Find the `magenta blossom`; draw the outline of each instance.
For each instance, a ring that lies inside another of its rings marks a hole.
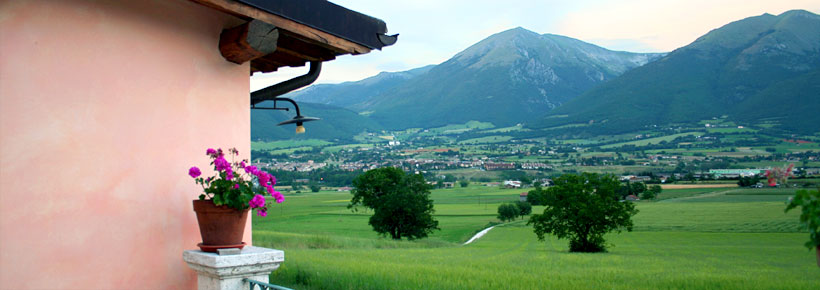
[[[201,174],[201,172],[199,168],[195,167],[191,167],[188,174],[193,178],[196,178],[200,176]]]
[[[214,165],[218,171],[223,171],[230,170],[231,166],[229,162],[223,157],[225,156],[218,156],[214,161]]]
[[[272,194],[272,195],[275,199],[276,203],[282,203],[284,201],[284,197],[280,192],[276,191],[275,190]]]
[[[267,185],[270,179],[270,175],[264,172],[260,172],[259,175],[257,175],[260,185],[264,186]]]
[[[225,205],[238,210],[245,210],[249,208],[256,210],[258,215],[262,217],[267,216],[268,204],[266,198],[267,194],[271,194],[277,203],[283,203],[284,197],[272,187],[276,184],[276,178],[270,174],[250,164],[248,160],[233,162],[238,156],[238,150],[231,148],[224,151],[220,148],[207,148],[206,153],[211,161],[215,175],[201,179],[202,171],[196,167],[191,167],[188,174],[195,179],[196,183],[202,186],[205,192],[200,194],[200,200],[212,200],[215,205]],[[252,186],[255,177],[258,182],[259,186]],[[243,199],[248,204],[242,204]],[[245,171],[243,174],[240,169]]]
[[[264,196],[257,194],[249,201],[249,205],[251,208],[255,208],[264,207],[266,202]]]

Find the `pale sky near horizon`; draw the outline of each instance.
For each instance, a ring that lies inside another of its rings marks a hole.
[[[397,44],[362,55],[344,55],[323,64],[323,70],[316,83],[336,83],[361,80],[384,71],[400,71],[443,62],[473,44],[493,34],[519,26],[540,34],[548,33],[562,35],[582,40],[608,49],[636,52],[667,52],[686,45],[711,30],[741,19],[766,13],[777,15],[789,10],[801,9],[820,14],[820,1],[816,0],[579,0],[572,1],[552,0],[400,0],[394,1],[372,0],[330,0],[338,5],[384,20],[387,24],[389,34],[400,33]],[[258,73],[251,77],[252,91],[307,73],[307,66],[300,68],[283,68],[276,72],[264,74]]]

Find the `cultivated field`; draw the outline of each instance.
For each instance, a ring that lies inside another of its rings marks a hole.
[[[574,289],[820,289],[820,268],[816,267],[814,252],[802,247],[809,235],[798,231],[797,212],[783,213],[785,199],[792,193],[789,189],[695,188],[665,190],[661,195],[662,202],[638,202],[639,213],[634,219],[635,231],[608,235],[609,253],[589,254],[567,253],[567,241],[552,238],[544,242],[537,241],[530,227],[523,220],[501,225],[470,245],[460,246],[474,233],[497,221],[495,215],[498,203],[516,200],[521,190],[508,190],[471,185],[467,188],[436,190],[433,194],[441,229],[426,240],[397,242],[376,236],[367,223],[369,212],[354,213],[345,208],[351,194],[345,192],[324,192],[287,197],[285,205],[271,210],[267,218],[254,218],[254,245],[286,250],[286,259],[281,268],[270,275],[273,283],[297,289]],[[539,214],[544,208],[536,206],[533,211]]]

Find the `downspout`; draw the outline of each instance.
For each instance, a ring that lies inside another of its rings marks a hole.
[[[307,74],[290,79],[251,93],[251,106],[252,108],[257,104],[264,101],[273,100],[282,95],[292,91],[309,85],[317,79],[321,71],[322,61],[311,61],[309,70]]]

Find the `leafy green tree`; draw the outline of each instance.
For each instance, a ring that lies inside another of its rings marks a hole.
[[[532,178],[529,177],[525,175],[525,176],[520,177],[519,180],[520,181],[522,185],[528,185],[533,183]]]
[[[465,188],[469,186],[469,181],[465,180],[461,180],[459,183],[462,188]]]
[[[440,180],[435,183],[436,184],[435,187],[441,189],[439,188],[443,188],[445,187],[444,182],[445,181]]]
[[[511,221],[515,219],[520,214],[520,210],[515,204],[509,203],[505,203],[498,206],[498,214],[497,218],[502,221]]]
[[[544,204],[546,207],[543,214],[533,214],[527,224],[533,224],[538,239],[543,241],[546,234],[554,235],[560,239],[570,239],[570,252],[595,252],[606,251],[604,234],[613,231],[620,232],[623,228],[631,232],[633,225],[631,218],[638,212],[633,203],[619,201],[618,191],[621,186],[620,182],[612,175],[601,175],[589,173],[577,174],[567,174],[554,179],[555,185],[546,189]]]
[[[320,186],[316,184],[313,184],[309,185],[310,190],[315,193],[315,192],[319,192],[321,190],[321,186]]]
[[[690,172],[686,173],[686,174],[683,179],[687,181],[690,181],[690,183],[694,183],[695,179],[694,175]]]
[[[532,205],[543,205],[544,196],[545,194],[545,190],[541,187],[536,185],[535,189],[529,191],[527,197],[527,202],[528,202]]]
[[[738,181],[738,185],[741,187],[746,187],[753,186],[760,182],[760,178],[756,176],[753,176],[749,177],[740,177]]]
[[[532,213],[532,206],[529,202],[525,201],[518,201],[514,204],[518,207],[519,211],[519,216],[523,217]]]
[[[819,187],[816,191],[806,190],[801,190],[797,191],[794,197],[791,197],[785,210],[787,212],[797,207],[801,207],[800,224],[809,231],[809,241],[804,244],[808,249],[815,248],[820,251],[820,189]],[[818,256],[818,265],[820,268],[820,256]]]
[[[636,183],[629,183],[631,195],[632,194],[638,196],[642,195],[647,189],[646,185],[644,183],[638,182],[634,182]]]
[[[658,195],[662,190],[661,186],[657,185],[653,185],[648,187],[646,191],[644,191],[641,195],[641,199],[647,200],[656,198]]]
[[[400,169],[391,167],[386,167],[367,171],[353,180],[354,189],[350,192],[353,196],[348,208],[354,208],[359,205],[372,209],[375,213],[369,218],[369,223],[375,231],[382,235],[388,235],[392,238],[398,240],[404,237],[411,240],[427,237],[434,230],[438,229],[438,221],[433,218],[433,202],[430,198],[430,187],[421,175],[415,174],[407,174]]]

